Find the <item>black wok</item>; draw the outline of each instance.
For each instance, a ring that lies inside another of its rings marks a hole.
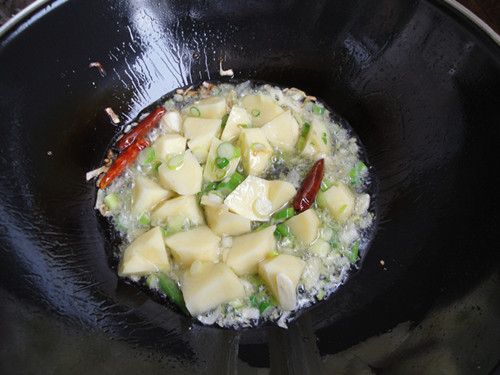
[[[445,2],[380,0],[322,1],[307,3],[300,1],[189,1],[62,0],[41,2],[1,32],[0,43],[0,373],[158,373],[252,373],[270,368],[272,373],[488,374],[500,359],[500,287],[497,167],[500,97],[500,46],[486,32]],[[219,61],[236,72],[235,78],[265,80],[303,89],[329,103],[359,134],[379,180],[378,230],[369,249],[362,254],[362,265],[331,298],[307,310],[286,330],[270,325],[239,331],[202,326],[152,299],[142,291],[118,279],[107,255],[113,242],[94,209],[95,185],[85,182],[85,172],[99,166],[109,142],[119,129],[110,122],[103,109],[111,106],[126,123],[144,107],[176,87],[218,78]],[[101,61],[107,74],[103,77],[88,63]]]

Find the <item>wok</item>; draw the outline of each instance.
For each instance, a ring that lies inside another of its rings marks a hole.
[[[170,373],[276,373],[487,374],[494,370],[500,356],[500,280],[497,169],[500,97],[500,49],[497,37],[444,1],[355,0],[351,1],[190,1],[61,0],[40,2],[0,31],[0,338],[0,373],[155,373],[166,369]],[[125,123],[158,98],[177,87],[218,79],[220,60],[226,68],[233,68],[236,79],[257,79],[300,88],[323,99],[352,126],[361,139],[378,180],[377,210],[378,228],[369,249],[363,253],[361,265],[329,299],[306,310],[285,330],[269,324],[240,331],[203,326],[180,314],[117,277],[108,255],[114,240],[94,209],[96,187],[85,181],[85,172],[99,166],[112,137],[121,129],[110,122],[103,109],[111,106]],[[89,68],[90,62],[101,61],[107,75]]]

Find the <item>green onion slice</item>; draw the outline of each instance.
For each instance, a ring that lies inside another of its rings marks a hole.
[[[189,115],[193,117],[200,117],[201,113],[199,109],[197,107],[193,106],[191,107],[190,107],[189,111]]]
[[[230,161],[226,158],[221,157],[217,157],[215,161],[217,168],[222,169],[223,169],[228,166],[229,162]]]
[[[112,211],[117,209],[120,207],[121,203],[119,196],[115,193],[111,193],[107,195],[106,195],[104,199],[104,203],[108,209]]]
[[[181,168],[183,164],[184,160],[184,155],[182,154],[178,154],[180,155],[176,155],[170,158],[167,163],[167,167],[171,170],[177,170]]]
[[[251,114],[253,117],[257,117],[260,116],[261,112],[259,109],[252,109]]]
[[[321,115],[323,114],[325,110],[324,107],[321,106],[313,103],[312,112],[317,115]]]
[[[236,147],[229,142],[223,142],[218,146],[217,151],[217,156],[221,158],[225,158],[230,160],[240,156],[241,152],[238,147]]]

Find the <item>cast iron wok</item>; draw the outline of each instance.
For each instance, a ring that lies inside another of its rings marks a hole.
[[[271,368],[271,373],[442,373],[451,374],[490,373],[500,357],[500,310],[499,275],[497,171],[500,95],[500,47],[482,30],[446,3],[429,1],[362,0],[305,2],[301,1],[171,1],[77,0],[49,1],[3,31],[0,41],[0,304],[0,373],[157,373],[250,373]],[[307,310],[286,330],[270,326],[238,331],[202,326],[157,302],[138,289],[118,280],[107,255],[111,240],[93,208],[96,186],[85,182],[84,173],[98,166],[112,137],[119,129],[105,116],[104,107],[112,107],[126,123],[144,107],[176,87],[218,78],[219,61],[234,70],[238,79],[253,78],[301,88],[322,98],[350,123],[363,142],[379,180],[378,207],[379,228],[368,251],[364,252],[361,266],[331,298]],[[106,75],[88,67],[93,60],[103,63]]]

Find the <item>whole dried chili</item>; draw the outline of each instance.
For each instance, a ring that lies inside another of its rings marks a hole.
[[[145,137],[149,131],[155,127],[158,123],[166,111],[164,107],[160,106],[154,110],[135,126],[131,131],[126,134],[119,140],[117,144],[117,148],[122,151],[128,147],[136,141],[141,139]]]
[[[323,177],[324,171],[324,159],[318,159],[312,167],[303,182],[301,187],[297,193],[294,199],[293,204],[294,209],[298,212],[302,212],[306,210],[311,207],[320,188]]]
[[[118,156],[109,169],[100,181],[99,184],[99,189],[104,189],[111,184],[112,181],[117,177],[122,174],[126,167],[135,161],[140,152],[145,148],[149,146],[149,141],[145,139],[140,139],[134,143]]]

